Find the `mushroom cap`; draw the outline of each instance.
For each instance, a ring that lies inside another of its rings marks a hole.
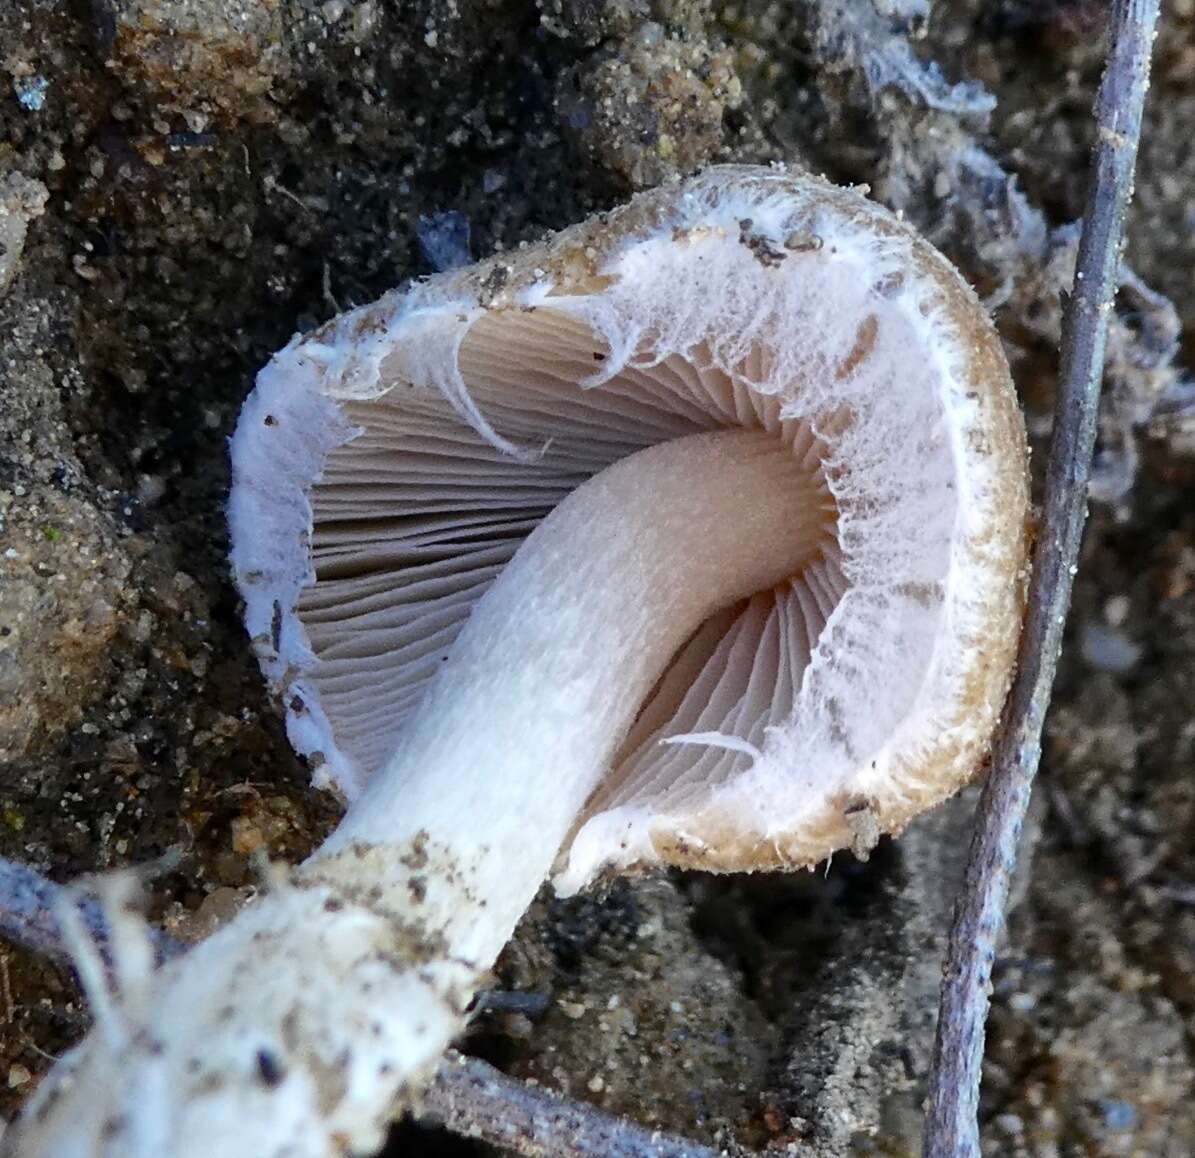
[[[311,760],[317,780],[353,797],[391,751],[412,708],[475,604],[526,536],[566,493],[611,463],[649,445],[707,429],[760,428],[787,444],[808,473],[808,507],[793,516],[812,527],[818,547],[798,575],[710,617],[671,659],[561,851],[557,887],[575,890],[601,870],[661,862],[726,871],[812,864],[867,833],[898,831],[914,814],[954,793],[981,765],[1009,685],[1023,611],[1028,506],[1025,432],[998,338],[983,308],[955,268],[910,228],[855,192],[779,170],[727,165],[661,189],[526,248],[398,290],[292,341],[261,373],[232,439],[231,556],[261,666],[284,700],[291,743]]]

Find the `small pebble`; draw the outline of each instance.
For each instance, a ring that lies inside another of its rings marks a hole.
[[[45,77],[38,75],[30,77],[24,77],[14,80],[13,85],[18,101],[22,107],[31,112],[40,111],[44,105],[49,82]]]
[[[1126,1131],[1134,1128],[1137,1121],[1136,1111],[1131,1104],[1121,1099],[1105,1098],[1100,1100],[1099,1105],[1103,1115],[1105,1125],[1109,1130],[1118,1131]]]
[[[1141,660],[1142,648],[1116,629],[1097,623],[1087,623],[1080,630],[1080,646],[1083,657],[1091,666],[1099,670],[1119,675],[1128,673]]]

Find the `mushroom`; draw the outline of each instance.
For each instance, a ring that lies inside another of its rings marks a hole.
[[[605,872],[662,864],[737,871],[810,865],[847,846],[860,851],[960,787],[981,764],[1006,693],[1021,619],[1027,507],[1024,432],[998,339],[977,299],[949,263],[905,225],[855,192],[778,170],[726,166],[644,196],[536,245],[392,294],[294,341],[262,371],[233,438],[232,557],[255,649],[286,706],[290,740],[351,804],[326,846],[206,942],[158,972],[98,1005],[111,1011],[70,1061],[75,1085],[38,1097],[26,1136],[54,1140],[27,1153],[321,1155],[375,1147],[395,1105],[408,1105],[462,1023],[470,997],[545,878],[571,893]]]

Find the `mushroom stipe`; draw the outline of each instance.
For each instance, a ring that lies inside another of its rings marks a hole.
[[[119,992],[93,995],[98,1026],[39,1089],[16,1135],[24,1155],[320,1156],[377,1149],[392,1115],[416,1102],[478,985],[544,879],[573,892],[603,873],[666,864],[738,871],[809,865],[844,847],[859,851],[958,789],[982,763],[1007,690],[1022,615],[1027,506],[1025,434],[997,337],[975,296],[945,259],[882,208],[819,180],[768,169],[725,167],[650,194],[512,255],[430,279],[297,338],[262,371],[232,439],[231,554],[257,656],[286,709],[290,739],[349,804],[344,821],[322,849],[200,946],[158,970],[118,967]]]

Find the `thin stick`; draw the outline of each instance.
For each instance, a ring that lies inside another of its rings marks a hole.
[[[29,867],[0,857],[0,936],[64,967],[72,967],[73,961],[62,936],[56,916],[56,907],[64,899],[66,890]],[[107,957],[108,929],[102,906],[92,897],[80,896],[76,902],[79,919],[83,929]],[[179,950],[180,944],[153,928],[150,934],[158,960],[165,959]]]
[[[992,965],[1002,927],[1018,840],[1040,756],[1041,734],[1058,660],[1087,507],[1087,487],[1094,444],[1108,320],[1119,279],[1124,216],[1130,197],[1159,0],[1115,0],[1111,21],[1109,55],[1096,106],[1097,136],[1074,285],[1063,322],[1059,388],[1046,482],[1043,520],[1030,584],[1028,617],[1003,730],[996,743],[992,769],[981,796],[965,882],[955,913],[943,982],[923,1149],[924,1158],[969,1158],[979,1155],[977,1108]]]
[[[519,1154],[550,1158],[579,1158],[590,1155],[614,1158],[718,1158],[719,1152],[672,1135],[654,1132],[596,1108],[510,1078],[485,1063],[450,1051],[425,1099],[423,1111],[427,1118],[458,1134],[487,1141]],[[53,913],[69,900],[70,889],[52,882],[29,867],[0,858],[0,935],[65,967],[74,963]],[[111,956],[108,946],[109,928],[101,906],[89,897],[77,902],[79,925],[105,960]],[[185,951],[185,944],[152,927],[149,934],[160,960]],[[0,971],[0,1003],[7,1000],[7,971]]]
[[[673,1135],[653,1131],[585,1104],[505,1076],[484,1062],[449,1052],[425,1098],[421,1114],[461,1135],[477,1138],[528,1158],[716,1158],[725,1153]]]
[[[52,961],[58,966],[69,966],[70,957],[62,938],[55,915],[55,907],[64,893],[61,887],[24,865],[0,857],[0,935],[12,942]],[[105,927],[98,903],[89,898],[80,903],[80,915],[86,929],[94,936],[101,936]]]

